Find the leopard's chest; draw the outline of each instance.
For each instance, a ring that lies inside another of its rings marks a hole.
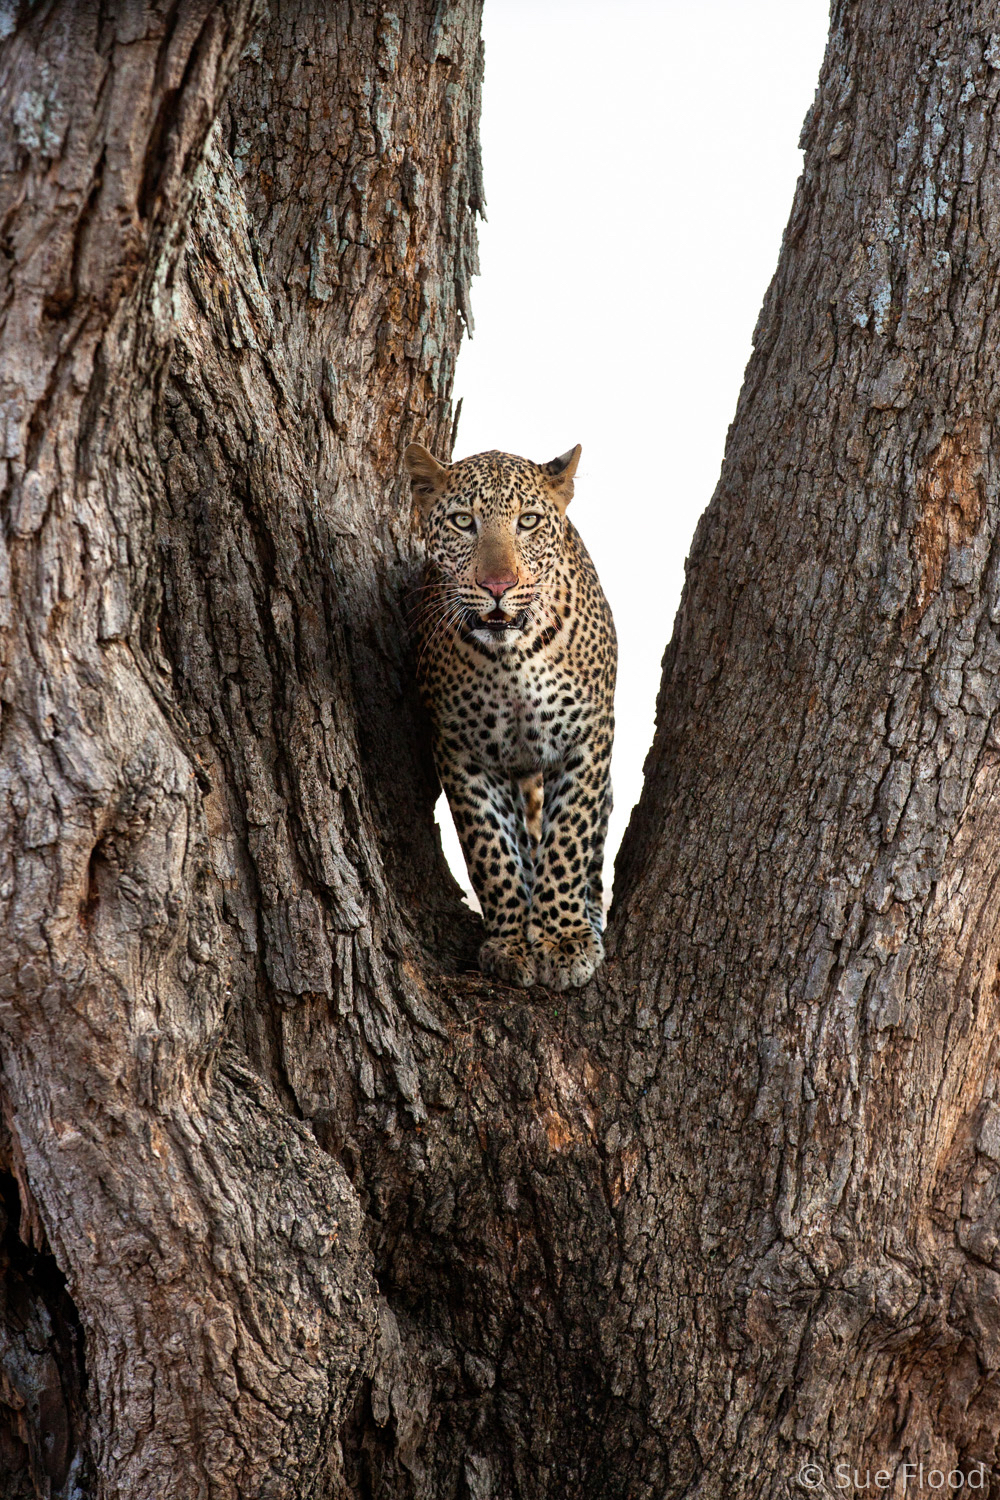
[[[485,764],[494,764],[514,774],[529,774],[560,763],[586,735],[594,712],[592,704],[572,673],[549,661],[533,659],[489,663],[469,678],[449,705],[440,705],[436,716],[441,732],[460,745],[464,755]]]

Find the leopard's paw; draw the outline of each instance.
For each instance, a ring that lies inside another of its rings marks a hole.
[[[604,958],[603,944],[592,931],[584,935],[559,939],[538,939],[532,945],[538,983],[556,991],[582,987],[589,981]]]
[[[527,988],[536,983],[536,968],[534,960],[522,938],[508,937],[491,937],[484,942],[479,951],[479,966],[484,975],[509,985]]]

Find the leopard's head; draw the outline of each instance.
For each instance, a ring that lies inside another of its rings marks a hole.
[[[545,465],[498,451],[484,452],[449,465],[440,464],[424,447],[412,443],[404,452],[404,462],[411,479],[414,508],[419,512],[429,555],[437,565],[445,586],[447,618],[480,640],[502,648],[514,645],[525,633],[550,619],[546,590],[566,544],[565,512],[573,493],[573,479],[581,452],[580,445]]]

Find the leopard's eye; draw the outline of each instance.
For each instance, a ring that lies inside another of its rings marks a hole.
[[[537,528],[543,519],[540,514],[531,512],[525,512],[519,517],[518,524],[518,529],[524,531],[531,531]]]
[[[475,517],[471,514],[466,512],[452,513],[448,519],[455,528],[463,532],[470,532],[475,530]]]

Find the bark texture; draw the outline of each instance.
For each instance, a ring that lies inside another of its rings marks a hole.
[[[449,450],[453,369],[475,263],[481,57],[477,3],[206,2],[111,6],[52,0],[0,22],[2,417],[0,984],[0,1487],[13,1497],[573,1497],[788,1496],[804,1463],[888,1471],[896,1498],[912,1489],[904,1464],[1000,1475],[1000,1103],[997,1097],[1000,581],[996,453],[1000,46],[988,7],[926,0],[837,0],[796,199],[715,495],[695,538],[642,799],[620,859],[608,966],[578,995],[505,992],[470,972],[477,939],[432,832],[435,789],[403,619],[417,564],[397,458],[410,439]]]
[[[23,17],[3,44],[5,315],[0,386],[6,438],[3,712],[3,1098],[14,1211],[5,1241],[17,1298],[3,1332],[4,1456],[25,1493],[326,1495],[344,1487],[338,1433],[371,1362],[378,1309],[360,1196],[339,1153],[355,1107],[385,1091],[416,1106],[419,1090],[404,1005],[422,1016],[411,954],[416,926],[434,926],[430,898],[404,923],[393,889],[429,883],[431,775],[417,751],[397,594],[413,550],[392,492],[399,443],[419,434],[446,446],[453,361],[474,258],[472,216],[478,201],[478,11],[413,4],[395,16],[364,6],[280,5],[265,19],[243,4],[47,5]],[[401,857],[398,803],[387,832],[391,787],[425,814]]]
[[[617,955],[599,1028],[629,1085],[640,1163],[622,1218],[628,1334],[617,1344],[615,1381],[649,1413],[649,1453],[663,1443],[662,1493],[784,1495],[805,1462],[816,1462],[832,1490],[836,1462],[890,1474],[893,1496],[916,1489],[903,1465],[968,1472],[981,1460],[996,1492],[1000,1467],[1000,1103],[997,1099],[1000,583],[997,447],[1000,45],[992,6],[836,0],[819,90],[803,131],[805,162],[775,277],[765,301],[717,492],[696,533],[676,633],[665,659],[657,736],[619,871]]]

